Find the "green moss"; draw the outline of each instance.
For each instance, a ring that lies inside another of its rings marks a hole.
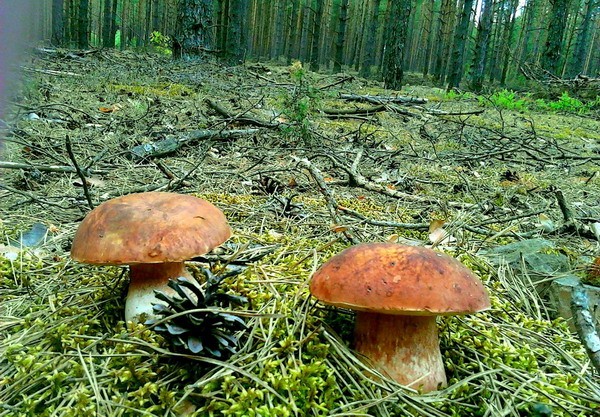
[[[586,363],[585,353],[579,343],[571,338],[565,323],[533,319],[522,312],[486,268],[472,258],[463,256],[462,261],[478,272],[491,290],[493,307],[490,311],[463,318],[444,318],[441,323],[441,345],[451,386],[424,401],[414,394],[408,406],[404,391],[397,391],[393,396],[376,381],[369,381],[349,359],[350,353],[333,345],[328,324],[331,310],[317,309],[308,294],[307,280],[315,266],[347,246],[343,241],[325,245],[319,240],[285,234],[277,238],[278,249],[237,275],[224,280],[225,289],[250,298],[249,330],[240,335],[240,351],[226,363],[208,362],[202,357],[183,357],[169,353],[164,338],[142,325],[126,324],[120,320],[123,308],[122,295],[126,282],[118,280],[120,269],[112,268],[84,268],[61,265],[66,274],[51,283],[52,291],[44,293],[48,278],[28,268],[48,269],[49,265],[23,264],[23,272],[31,275],[31,294],[21,300],[16,288],[0,287],[19,300],[21,311],[13,311],[14,323],[0,327],[1,376],[0,395],[3,405],[17,416],[68,416],[104,414],[119,408],[125,417],[143,414],[166,415],[182,408],[194,409],[193,416],[286,416],[305,415],[326,416],[342,405],[351,412],[368,412],[375,416],[384,410],[395,415],[427,415],[427,404],[434,401],[437,409],[453,416],[493,415],[496,407],[512,407],[518,413],[526,413],[534,403],[550,403],[558,416],[564,415],[561,405],[581,416],[591,406],[589,388],[582,380],[577,363]],[[273,237],[266,234],[246,237],[256,242],[268,243]],[[376,211],[382,207],[361,201],[355,208]],[[344,315],[343,326],[351,326],[351,315]],[[53,310],[48,303],[48,293],[54,295]],[[80,279],[67,282],[67,276],[80,275]],[[372,410],[361,408],[365,404],[374,404]]]

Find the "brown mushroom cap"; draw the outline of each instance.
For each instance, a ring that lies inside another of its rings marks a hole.
[[[392,243],[369,243],[353,246],[332,257],[313,275],[310,285],[311,294],[327,304],[355,310],[388,314],[423,315],[467,314],[484,310],[490,307],[490,301],[486,290],[479,279],[469,270],[454,258],[427,248],[408,246]]]
[[[88,213],[76,232],[71,251],[72,258],[80,262],[92,264],[110,264],[115,265],[128,264],[178,262],[207,253],[228,239],[232,233],[223,213],[216,207],[210,203],[194,196],[163,192],[147,192],[119,197],[105,202]]]

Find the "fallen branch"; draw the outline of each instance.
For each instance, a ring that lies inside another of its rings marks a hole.
[[[89,191],[88,184],[85,175],[80,168],[73,151],[71,141],[68,135],[65,138],[65,143],[67,152],[70,159],[82,183],[83,191],[84,189],[84,194],[88,203],[90,210],[94,210],[94,205],[91,198]]]
[[[344,213],[356,218],[367,224],[383,227],[398,228],[408,230],[420,230],[424,231],[429,229],[429,223],[404,223],[371,219],[356,211],[342,206],[338,206],[338,209]],[[452,223],[447,227],[462,228],[473,233],[485,236],[494,236],[496,237],[504,234],[497,231],[482,228],[468,225],[464,223],[458,224]],[[526,232],[524,233],[514,232],[509,231],[508,235],[520,238],[528,238],[537,234],[539,232]],[[482,224],[500,223],[504,220],[502,220],[488,221]],[[511,220],[514,218],[504,219],[507,220]]]
[[[68,207],[64,207],[60,204],[54,203],[48,200],[43,200],[30,193],[25,192],[11,187],[4,184],[0,183],[0,188],[12,193],[20,195],[26,197],[30,201],[36,203],[45,208],[45,207],[50,206],[57,207],[63,210],[68,210]]]
[[[321,112],[330,117],[337,117],[341,116],[342,117],[348,115],[357,115],[368,116],[374,113],[385,111],[387,110],[386,105],[379,105],[371,107],[365,108],[341,109],[321,109]]]
[[[323,154],[326,156],[333,162],[335,166],[346,171],[349,176],[349,186],[357,186],[367,190],[376,192],[396,198],[399,198],[412,201],[433,204],[439,204],[439,201],[426,197],[405,193],[370,181],[360,174],[356,168],[360,157],[357,158],[351,168],[340,162],[334,157],[328,154]]]
[[[364,223],[377,226],[397,228],[405,229],[410,230],[429,230],[429,223],[403,223],[387,221],[383,221],[371,219],[356,211],[342,206],[338,206],[337,209],[342,212],[356,218],[360,220]]]
[[[344,100],[350,101],[367,102],[373,104],[388,104],[393,103],[405,105],[420,104],[425,104],[429,101],[425,98],[412,97],[400,96],[377,96],[367,95],[345,94],[340,94],[340,98]]]
[[[71,166],[45,165],[32,165],[24,163],[20,163],[5,161],[0,161],[0,169],[21,169],[35,171],[51,172],[68,173],[75,173],[77,172],[75,168]],[[100,170],[91,170],[83,169],[82,171],[85,175],[96,174],[101,174],[105,172]]]
[[[472,110],[468,111],[446,111],[435,109],[430,109],[419,106],[414,106],[428,114],[439,116],[452,116],[471,115],[475,115],[484,113],[485,109]]]
[[[38,69],[34,68],[22,67],[23,70],[27,72],[41,73],[42,74],[56,76],[63,76],[78,77],[82,77],[83,75],[81,74],[70,72],[52,70],[48,70]]]
[[[173,135],[153,143],[138,145],[133,148],[129,151],[132,158],[136,160],[140,160],[148,158],[166,155],[176,151],[185,145],[197,140],[207,139],[218,140],[230,139],[232,137],[252,135],[260,131],[257,129],[233,130],[213,130],[204,129],[193,131],[178,137]]]
[[[270,128],[280,128],[288,125],[285,123],[275,123],[257,119],[248,115],[244,113],[237,115],[233,114],[218,103],[209,99],[205,99],[206,104],[213,109],[222,116],[233,121],[235,121],[259,127]]]
[[[321,193],[324,197],[331,217],[335,224],[341,226],[342,222],[337,210],[339,206],[333,195],[333,194],[326,184],[323,176],[320,170],[313,165],[308,159],[291,156],[294,162],[308,170],[311,176],[316,183]],[[350,243],[355,244],[361,243],[347,230],[343,230],[342,233]]]
[[[572,288],[571,295],[571,309],[575,327],[579,337],[591,361],[597,372],[600,372],[600,337],[596,329],[592,316],[590,312],[589,299],[587,292],[580,284]]]

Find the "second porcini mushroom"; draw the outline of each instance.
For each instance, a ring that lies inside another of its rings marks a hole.
[[[179,277],[191,277],[184,264],[185,260],[205,254],[226,241],[232,233],[223,212],[209,202],[193,196],[164,192],[146,192],[119,197],[105,202],[90,212],[79,226],[74,238],[71,251],[72,258],[80,262],[99,265],[130,265],[130,283],[125,308],[125,320],[135,320],[144,312],[149,318],[153,317],[153,303],[159,303],[153,291],[158,290],[171,294],[175,292],[168,286],[169,279],[175,279]]]
[[[377,369],[403,385],[425,392],[436,390],[447,383],[442,357],[440,352],[436,316],[474,313],[490,308],[490,301],[487,292],[480,280],[468,269],[452,257],[427,248],[388,243],[367,243],[351,247],[334,256],[317,270],[310,282],[310,293],[326,304],[357,311],[355,329],[355,350],[369,359]]]

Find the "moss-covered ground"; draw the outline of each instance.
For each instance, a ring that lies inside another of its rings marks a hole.
[[[599,248],[594,226],[600,219],[600,121],[594,108],[583,114],[531,108],[508,109],[496,100],[446,93],[436,88],[407,86],[402,92],[385,91],[378,82],[349,76],[308,73],[298,65],[287,67],[253,64],[228,68],[211,61],[174,63],[155,55],[101,51],[80,56],[59,52],[32,57],[6,131],[2,161],[27,164],[26,169],[0,168],[0,416],[15,416],[593,416],[600,412],[600,379],[580,341],[547,300],[548,282],[567,274],[582,275]],[[241,273],[225,281],[223,290],[248,297],[249,303],[236,312],[246,318],[248,329],[240,334],[240,350],[227,360],[212,359],[178,350],[146,325],[123,322],[126,268],[77,264],[68,257],[74,232],[90,206],[73,160],[85,171],[88,196],[93,206],[119,195],[156,189],[198,195],[224,210],[235,234],[216,254],[189,263],[194,275],[209,261],[216,271],[233,257],[244,260]],[[427,395],[415,392],[372,372],[367,361],[352,352],[352,312],[328,309],[308,295],[309,277],[324,261],[353,242],[390,241],[431,246],[429,231],[433,220],[451,237],[435,243],[438,249],[457,257],[480,276],[491,295],[492,309],[479,314],[439,319],[441,346],[450,385]],[[215,137],[188,142],[169,155],[138,160],[131,156],[131,148],[198,130],[256,129],[244,116],[284,125],[230,138]],[[384,111],[339,118],[325,117],[321,109],[362,109],[373,105],[340,100],[338,93],[427,97],[428,104],[391,106]],[[541,254],[512,264],[486,256],[501,246],[537,239],[551,242]],[[44,225],[40,243],[25,239],[36,223]],[[206,99],[218,102],[232,114],[231,119],[215,112]],[[556,260],[557,269],[543,268],[536,259]],[[561,196],[571,211],[560,210]],[[68,136],[74,156],[66,151]]]

